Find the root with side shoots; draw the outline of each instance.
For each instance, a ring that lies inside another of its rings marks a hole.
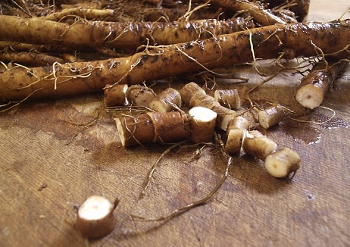
[[[298,154],[294,151],[289,148],[283,148],[266,157],[265,162],[265,167],[268,173],[274,177],[279,178],[283,178],[288,176],[292,173],[296,174],[295,173],[300,167],[300,162],[301,160]]]
[[[287,22],[281,18],[273,14],[271,10],[267,9],[262,5],[258,2],[251,2],[247,0],[211,0],[210,3],[227,9],[233,10],[237,12],[242,11],[246,11],[253,17],[255,21],[264,26],[271,25],[273,25],[277,23],[282,24],[286,24]],[[206,0],[201,1],[206,2]]]
[[[232,33],[253,27],[242,18],[224,21],[219,21],[214,19],[210,20],[185,21],[168,23],[164,22],[119,22],[89,21],[79,20],[71,24],[63,23],[35,18],[22,18],[14,16],[10,16],[0,15],[0,39],[4,41],[12,41],[36,44],[51,45],[61,45],[67,47],[80,49],[86,47],[103,47],[136,50],[139,46],[147,44],[147,40],[155,44],[163,45],[180,43],[209,38],[222,34]]]
[[[349,52],[350,36],[350,19],[328,23],[303,23],[268,26],[215,37],[210,39],[162,47],[155,47],[147,53],[143,52],[127,57],[98,61],[70,63],[57,66],[39,67],[28,69],[18,67],[10,69],[0,75],[0,100],[6,101],[23,99],[30,95],[37,98],[42,97],[71,95],[101,90],[107,84],[119,83],[117,84],[137,84],[147,81],[193,72],[252,61],[252,56],[250,44],[254,43],[254,49],[255,57],[264,59],[277,57],[279,53],[287,48],[295,51],[296,56],[316,56],[321,49],[325,57],[334,56],[347,56]]]
[[[168,88],[158,94],[149,104],[149,108],[158,112],[164,113],[169,111],[176,110],[181,108],[181,97],[180,92],[173,88]]]
[[[77,215],[76,224],[77,229],[81,232],[83,236],[90,238],[101,238],[111,233],[115,227],[116,221],[113,213],[119,202],[117,198],[114,203],[114,204],[105,198],[101,196],[90,196],[79,208]]]
[[[123,146],[127,147],[136,145],[140,145],[153,142],[160,143],[171,143],[190,139],[191,134],[190,129],[189,120],[187,115],[179,112],[168,112],[166,113],[152,112],[147,113],[136,116],[126,116],[115,119],[118,131],[119,137]]]
[[[310,73],[302,79],[302,80],[296,91],[295,96],[296,100],[303,106],[310,109],[313,109],[321,105],[324,99],[325,95],[328,90],[330,85],[345,71],[345,69],[349,64],[349,60],[342,60],[328,67],[324,68],[325,64],[320,64],[316,65]]]

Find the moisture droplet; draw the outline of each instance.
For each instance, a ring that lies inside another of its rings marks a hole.
[[[306,190],[305,191],[306,196],[309,201],[315,200],[315,196],[310,192]]]
[[[349,128],[349,123],[342,119],[338,117],[331,118],[322,114],[317,113],[316,115],[315,113],[313,117],[315,122],[323,123],[319,126],[326,129],[348,128]]]

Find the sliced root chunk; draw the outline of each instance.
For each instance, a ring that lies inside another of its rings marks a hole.
[[[265,167],[268,173],[274,177],[279,178],[287,177],[287,176],[293,172],[296,172],[300,167],[300,162],[301,160],[298,154],[293,150],[289,148],[283,148],[268,156],[265,160]]]
[[[190,119],[191,137],[190,136],[191,141],[196,142],[194,143],[204,142],[208,142],[212,140],[214,136],[215,125],[216,123],[217,113],[207,108],[199,106],[197,106],[190,109],[189,112]]]
[[[235,118],[230,121],[227,125],[227,135],[231,129],[242,129],[246,130],[250,127],[251,123],[249,120],[244,117],[240,116],[236,116]]]
[[[126,84],[122,84],[120,85],[116,85],[112,87],[109,87],[109,85],[106,86],[104,90],[104,100],[105,106],[109,107],[116,106],[124,106],[128,104],[126,93],[128,89],[128,85]]]
[[[137,85],[132,85],[134,86],[130,86],[127,91],[127,97],[131,104],[137,106],[148,107],[151,101],[153,101],[155,97],[155,94],[151,88],[143,86]]]
[[[230,109],[238,110],[241,106],[241,100],[237,89],[229,89],[225,90],[217,90],[214,92],[214,96],[215,100],[219,102],[221,105]]]
[[[150,102],[149,107],[150,108],[158,112],[162,112],[163,113],[168,112],[177,108],[181,108],[181,97],[180,92],[173,88],[168,88],[156,96],[153,101]]]
[[[243,142],[243,149],[245,153],[246,153],[262,160],[265,160],[266,157],[271,154],[276,150],[277,146],[275,142],[268,138],[260,132],[256,130],[252,130],[254,131],[249,131],[246,135]]]
[[[328,85],[323,87],[315,86],[315,84],[309,84],[301,87],[297,90],[296,95],[296,99],[300,104],[306,108],[313,109],[319,106],[323,101],[325,94],[328,89]]]
[[[169,112],[165,113],[155,112],[148,112],[147,114],[152,120],[154,128],[154,142],[161,143],[169,143],[186,140],[189,140],[191,132],[190,133],[189,121],[188,116],[179,112]]]
[[[225,150],[230,154],[236,154],[240,152],[242,145],[242,143],[246,130],[243,129],[233,128],[229,130],[226,143],[225,146]]]
[[[115,118],[117,128],[119,136],[122,146],[128,147],[129,146],[140,145],[146,143],[150,143],[154,141],[155,135],[155,131],[153,123],[149,115],[147,114],[142,114],[138,116],[125,116],[121,118]]]
[[[267,129],[277,124],[283,120],[284,114],[282,106],[278,104],[275,104],[265,109],[258,112],[258,117],[260,125],[264,128]]]
[[[187,83],[180,91],[180,93],[182,100],[182,102],[186,104],[186,105],[190,105],[190,101],[193,95],[194,95],[197,93],[199,93],[205,95],[206,93],[199,85],[194,82],[189,82],[191,83]]]
[[[112,232],[115,226],[116,221],[113,212],[118,202],[112,203],[107,199],[103,197],[94,195],[89,197],[79,208],[76,222],[76,226],[79,231],[85,236],[89,238],[100,238],[105,236]]]

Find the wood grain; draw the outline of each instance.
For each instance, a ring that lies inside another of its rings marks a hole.
[[[167,222],[147,222],[132,220],[130,213],[151,218],[166,215],[174,210],[206,195],[216,184],[224,173],[225,161],[217,150],[207,147],[199,159],[191,160],[196,149],[190,148],[170,153],[161,162],[144,197],[138,198],[149,169],[167,147],[156,145],[124,149],[120,144],[112,117],[121,113],[109,113],[104,110],[99,96],[92,95],[75,98],[29,102],[0,115],[0,246],[77,246],[287,246],[350,246],[350,168],[348,164],[350,141],[350,69],[346,73],[336,81],[334,90],[327,95],[323,105],[334,110],[337,115],[329,122],[322,125],[286,121],[266,133],[280,145],[294,148],[302,157],[302,167],[291,182],[272,178],[264,169],[261,162],[245,156],[234,157],[227,181],[210,202]],[[92,194],[103,195],[112,201],[118,196],[121,200],[117,212],[117,224],[114,232],[101,240],[87,241],[75,230],[75,208]],[[298,75],[282,74],[251,95],[257,101],[263,99],[277,102],[293,108],[295,103],[293,96],[294,89],[300,79]],[[238,87],[242,95],[262,78],[249,68],[238,72],[242,76],[249,76],[252,82]],[[326,1],[312,1],[311,19],[336,17],[338,12],[324,14],[324,7],[317,8],[316,3],[325,5]],[[314,120],[322,121],[333,113],[327,109],[316,109],[313,113]],[[347,1],[333,1],[332,6],[346,6]],[[159,85],[158,91],[169,85]],[[179,87],[187,82],[183,81],[175,86]],[[233,87],[229,83],[220,87]]]

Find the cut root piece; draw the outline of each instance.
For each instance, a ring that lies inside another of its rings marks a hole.
[[[199,85],[194,82],[189,82],[191,83],[187,83],[180,91],[180,93],[182,100],[182,102],[186,104],[186,105],[190,105],[190,101],[193,95],[197,94],[198,93],[204,95],[206,95],[206,93]]]
[[[274,177],[279,178],[283,178],[288,176],[292,173],[297,171],[300,167],[300,162],[301,160],[298,154],[293,150],[289,148],[283,148],[268,156],[267,157],[265,161],[265,167],[268,173]]]
[[[265,109],[258,112],[258,116],[259,122],[262,127],[266,129],[270,128],[270,127],[275,125],[282,121],[284,117],[284,114],[282,106],[278,104],[273,104],[273,105]]]
[[[328,84],[324,83],[323,82],[322,86],[313,84],[304,85],[299,88],[296,93],[296,99],[300,104],[306,108],[313,109],[317,107],[322,104],[325,94],[328,89]]]
[[[116,221],[113,213],[118,203],[118,200],[113,204],[107,199],[101,196],[90,196],[79,208],[76,222],[76,226],[79,231],[85,236],[89,238],[101,238],[107,235],[112,232],[115,226]]]
[[[242,145],[242,142],[244,138],[246,131],[245,129],[233,128],[228,131],[227,140],[225,145],[225,149],[227,153],[231,155],[240,153]]]
[[[116,106],[123,106],[128,105],[128,101],[126,95],[126,93],[128,89],[128,85],[126,84],[122,84],[120,85],[116,85],[112,87],[109,87],[109,85],[106,85],[106,87],[104,90],[104,100],[105,106],[109,107]]]
[[[120,118],[115,118],[117,128],[119,136],[122,146],[126,147],[144,144],[153,142],[155,135],[155,131],[153,123],[149,115],[147,114],[142,114],[137,116],[124,116]]]
[[[243,144],[243,149],[245,153],[253,156],[262,160],[265,160],[266,157],[271,154],[276,150],[277,146],[275,142],[268,138],[260,132],[256,130],[248,131],[244,139]]]
[[[175,110],[181,108],[181,97],[180,92],[173,88],[167,88],[167,89],[163,91],[155,97],[153,101],[150,102],[149,107],[149,108],[162,113],[168,112],[172,110]]]
[[[241,100],[237,89],[228,89],[226,90],[215,90],[214,95],[215,100],[217,101],[223,106],[230,109],[238,110],[241,106]]]
[[[236,116],[235,118],[228,122],[227,127],[227,135],[231,129],[241,129],[246,130],[250,127],[251,123],[247,118],[240,116]]]
[[[195,106],[197,107],[194,107],[189,110],[189,114],[191,133],[191,138],[190,136],[191,141],[196,142],[194,143],[204,142],[208,142],[212,140],[214,136],[215,127],[217,115],[217,113],[207,108],[199,106]]]
[[[135,106],[148,107],[151,101],[152,102],[154,100],[155,96],[155,94],[151,88],[145,86],[137,85],[133,85],[129,87],[127,91],[127,98],[130,102],[131,104]]]
[[[149,112],[145,113],[151,118],[154,128],[154,142],[161,143],[171,143],[180,141],[189,140],[191,132],[189,125],[189,120],[187,115],[179,112],[169,112],[165,113],[155,112]]]

